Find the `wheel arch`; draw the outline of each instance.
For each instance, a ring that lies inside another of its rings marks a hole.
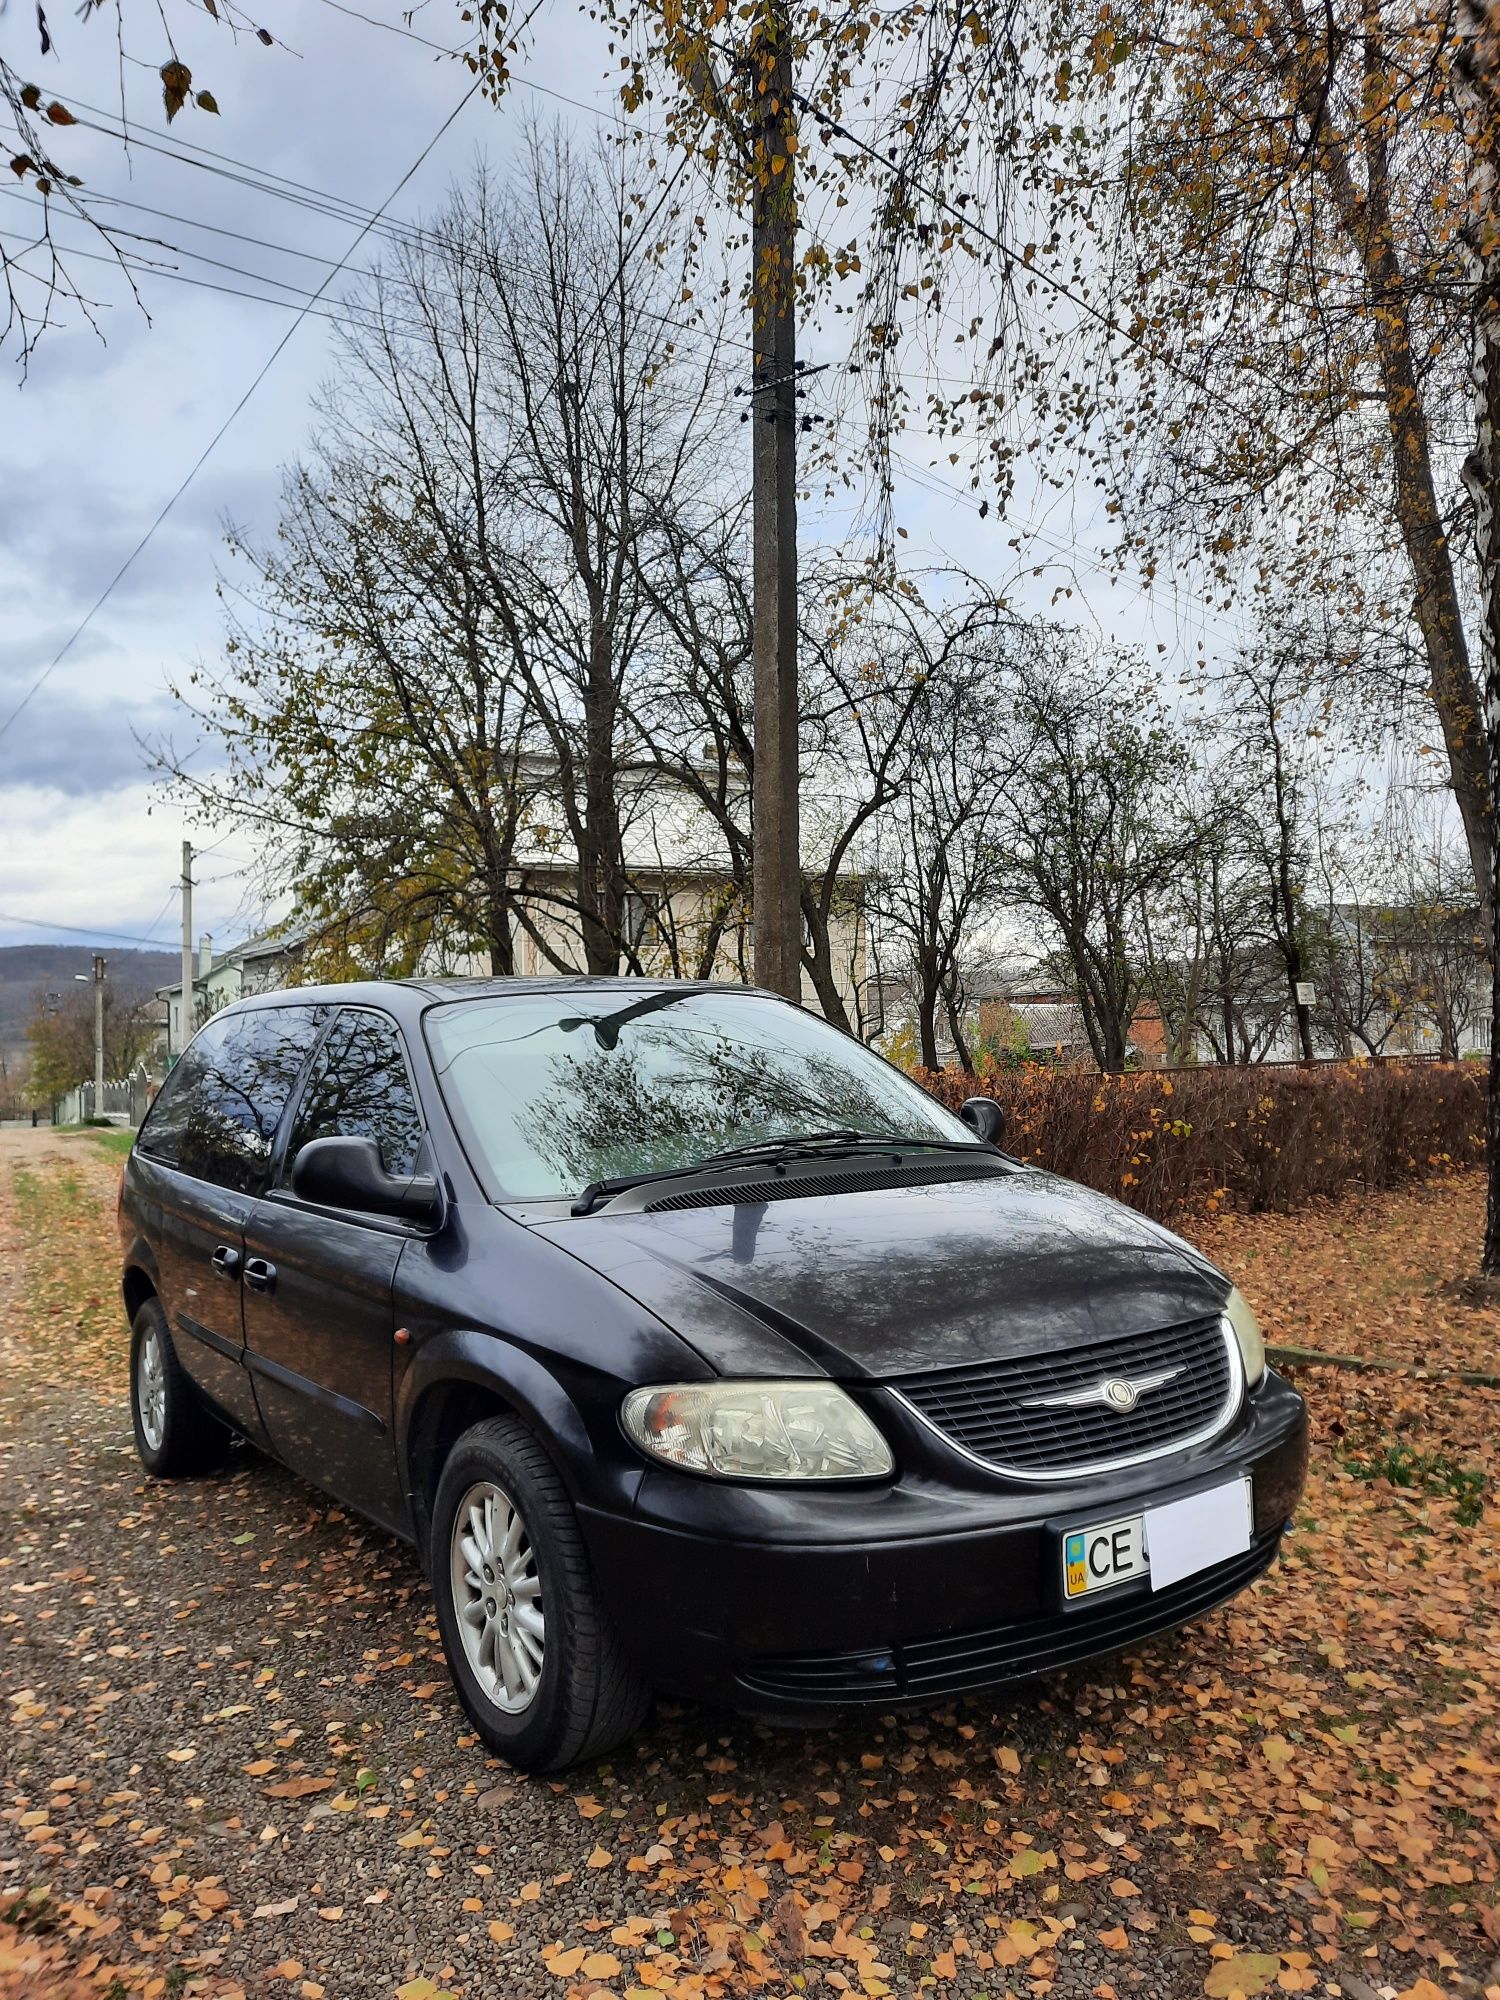
[[[128,1321],[132,1324],[142,1305],[152,1299],[159,1299],[159,1289],[153,1260],[137,1246],[126,1259],[121,1280],[121,1289]]]
[[[492,1336],[469,1332],[442,1333],[424,1342],[397,1392],[397,1433],[402,1483],[408,1500],[419,1552],[426,1563],[434,1500],[444,1461],[460,1436],[475,1424],[496,1416],[519,1416],[547,1451],[575,1502],[581,1495],[580,1467],[592,1461],[592,1446],[584,1419],[561,1383],[532,1356]]]

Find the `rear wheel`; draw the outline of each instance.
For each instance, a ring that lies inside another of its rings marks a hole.
[[[635,1732],[649,1707],[649,1691],[626,1659],[598,1597],[574,1511],[555,1467],[537,1438],[518,1418],[495,1418],[476,1425],[459,1439],[444,1466],[434,1506],[431,1569],[439,1623],[454,1682],[466,1709],[488,1745],[520,1769],[546,1771],[597,1758]]]
[[[160,1302],[153,1298],[141,1304],[132,1324],[131,1373],[131,1408],[136,1447],[145,1468],[156,1477],[177,1477],[208,1470],[222,1461],[231,1439],[228,1430],[209,1408],[179,1363]]]

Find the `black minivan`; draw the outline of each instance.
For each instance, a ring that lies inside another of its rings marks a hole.
[[[1221,1273],[1163,1227],[1003,1152],[999,1107],[976,1099],[959,1119],[872,1051],[789,1002],[742,987],[578,978],[351,984],[264,994],[216,1014],[190,1044],[153,1105],[124,1171],[121,1218],[135,1438],[147,1469],[168,1476],[212,1465],[236,1430],[421,1551],[458,1693],[486,1741],[516,1765],[545,1771],[598,1755],[637,1727],[654,1686],[791,1718],[863,1704],[887,1709],[1031,1676],[1163,1631],[1228,1600],[1271,1564],[1304,1480],[1308,1429],[1302,1398],[1268,1368],[1254,1314]]]

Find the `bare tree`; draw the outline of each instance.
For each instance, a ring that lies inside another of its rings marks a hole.
[[[642,745],[630,717],[634,684],[652,668],[664,573],[659,546],[711,531],[723,508],[721,423],[727,398],[711,345],[690,360],[679,353],[661,311],[685,278],[670,249],[637,249],[630,232],[638,202],[603,157],[577,158],[557,134],[536,133],[519,180],[502,191],[480,171],[368,291],[323,406],[313,460],[289,476],[281,537],[270,550],[247,550],[256,579],[253,612],[237,618],[224,670],[200,678],[201,715],[229,759],[230,783],[198,779],[187,760],[171,758],[178,784],[265,828],[272,879],[299,883],[303,916],[325,931],[332,913],[356,911],[408,955],[434,934],[487,949],[496,970],[512,970],[518,929],[553,963],[616,971],[629,927],[628,816]]]
[[[1318,785],[1328,761],[1329,699],[1317,668],[1325,656],[1306,633],[1293,629],[1241,650],[1225,680],[1224,690],[1231,703],[1227,730],[1245,772],[1240,825],[1245,846],[1260,884],[1267,937],[1283,972],[1288,1016],[1295,1025],[1298,1052],[1304,1061],[1314,1060],[1311,1010],[1299,992],[1311,980],[1308,885],[1315,863]]]
[[[1018,667],[1013,703],[1014,775],[1003,791],[998,823],[1007,854],[1007,889],[1014,904],[1032,910],[1050,930],[1071,974],[1091,1049],[1102,1071],[1123,1069],[1128,1051],[1129,1027],[1143,981],[1139,909],[1182,866],[1193,836],[1178,812],[1187,766],[1186,744],[1140,664],[1117,651],[1089,650],[1080,634],[1054,631]]]
[[[871,886],[874,913],[889,943],[892,971],[912,998],[921,1064],[938,1068],[938,1022],[941,1013],[961,1069],[973,1067],[966,1024],[971,1001],[969,978],[976,961],[977,935],[995,920],[1004,878],[1000,828],[1002,795],[1014,767],[1015,746],[1004,725],[1009,693],[1006,671],[1009,655],[1029,643],[1029,634],[991,600],[944,605],[933,629],[916,634],[930,663],[923,701],[913,719],[905,786],[884,817],[881,843]]]

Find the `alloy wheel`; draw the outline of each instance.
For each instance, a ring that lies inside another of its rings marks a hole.
[[[489,1701],[508,1713],[519,1713],[531,1703],[539,1685],[545,1653],[545,1623],[537,1558],[520,1511],[505,1490],[491,1481],[479,1481],[466,1491],[456,1512],[451,1537],[450,1570],[453,1603],[468,1665]]]
[[[149,1451],[156,1452],[161,1450],[166,1430],[166,1386],[164,1357],[159,1333],[155,1327],[148,1327],[140,1340],[137,1358],[136,1396],[142,1434]]]

